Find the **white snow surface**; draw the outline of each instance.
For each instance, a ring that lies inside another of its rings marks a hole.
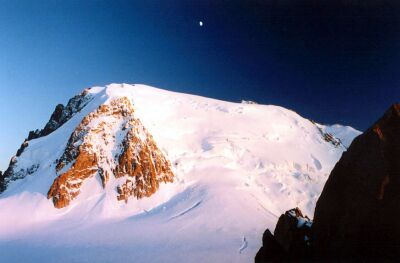
[[[29,145],[18,159],[17,167],[23,169],[39,163],[37,171],[23,179],[11,183],[6,191],[0,195],[0,260],[4,262],[238,262],[252,262],[257,251],[261,245],[263,232],[267,228],[273,230],[279,215],[296,206],[312,218],[317,199],[330,172],[342,153],[344,147],[335,147],[323,139],[315,124],[292,111],[278,106],[226,102],[197,96],[167,91],[143,85],[112,84],[105,87],[96,87],[89,89],[94,98],[83,109],[50,135],[30,141]],[[97,176],[84,182],[79,196],[66,208],[56,209],[46,195],[56,175],[54,163],[62,154],[70,135],[85,115],[93,111],[100,105],[120,96],[127,96],[134,105],[136,115],[154,138],[158,146],[171,162],[176,181],[171,184],[161,184],[159,191],[150,197],[139,200],[131,199],[127,204],[117,201],[114,187],[102,188],[101,181]],[[352,128],[338,125],[326,126],[318,124],[323,130],[337,136],[347,147],[360,132]]]

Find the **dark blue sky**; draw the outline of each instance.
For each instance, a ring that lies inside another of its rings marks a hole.
[[[190,93],[231,101],[252,100],[265,104],[274,104],[293,109],[305,117],[324,123],[342,123],[363,130],[376,120],[391,103],[398,102],[400,97],[400,5],[393,1],[225,1],[10,1],[0,1],[0,169],[5,169],[6,164],[30,130],[43,127],[57,103],[63,103],[86,87],[116,82],[133,83],[143,83],[175,91]],[[203,28],[198,25],[200,20],[204,22]]]

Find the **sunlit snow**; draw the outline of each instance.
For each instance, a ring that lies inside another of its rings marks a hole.
[[[162,90],[143,85],[112,84],[106,87],[97,87],[90,90],[93,96],[89,104],[56,131],[45,137],[32,140],[18,160],[18,167],[22,169],[39,163],[37,171],[24,179],[12,183],[0,197],[0,241],[1,259],[5,262],[217,262],[252,262],[257,251],[261,245],[263,231],[268,227],[273,230],[279,215],[290,208],[298,207],[311,218],[316,201],[331,170],[345,148],[336,147],[323,139],[315,124],[294,112],[281,107],[268,105],[234,103]],[[162,184],[158,192],[149,198],[139,200],[131,199],[127,204],[116,201],[114,187],[103,189],[99,178],[93,178],[84,182],[80,195],[67,208],[55,209],[46,195],[55,177],[55,160],[60,157],[71,133],[85,115],[94,110],[101,104],[120,96],[127,96],[133,103],[137,116],[152,135],[160,148],[171,162],[176,177],[174,184]],[[328,131],[348,145],[359,132],[349,127],[321,125],[322,129]]]

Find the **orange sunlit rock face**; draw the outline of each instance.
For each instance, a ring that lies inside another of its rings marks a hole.
[[[115,170],[115,177],[119,177],[128,176],[125,183],[118,188],[118,200],[123,200],[127,201],[130,196],[134,196],[138,198],[147,197],[151,195],[157,191],[160,181],[165,183],[173,181],[173,175],[170,168],[170,164],[157,147],[151,135],[148,135],[144,142],[137,136],[138,132],[137,129],[143,127],[134,123],[134,128],[129,131],[123,142],[124,151],[123,152],[118,159],[118,164]]]
[[[127,202],[130,196],[141,198],[150,196],[156,192],[161,182],[166,183],[174,181],[170,163],[158,148],[154,140],[138,119],[134,117],[134,109],[128,98],[123,97],[112,100],[109,104],[103,104],[85,117],[70,136],[66,149],[56,165],[56,170],[59,175],[54,181],[48,193],[48,199],[52,198],[55,208],[62,208],[68,206],[72,200],[79,195],[81,186],[85,180],[94,176],[99,176],[104,189],[111,178],[120,178],[123,183],[117,186],[117,199]]]

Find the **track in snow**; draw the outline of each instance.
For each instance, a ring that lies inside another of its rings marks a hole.
[[[201,200],[197,202],[193,205],[187,209],[174,216],[172,216],[171,219],[170,217],[168,221],[170,221],[174,219],[182,216],[199,206],[202,202],[202,200]]]
[[[243,251],[243,250],[247,248],[248,244],[248,242],[245,236],[243,236],[242,244],[240,248],[239,249],[239,253],[240,255]]]

